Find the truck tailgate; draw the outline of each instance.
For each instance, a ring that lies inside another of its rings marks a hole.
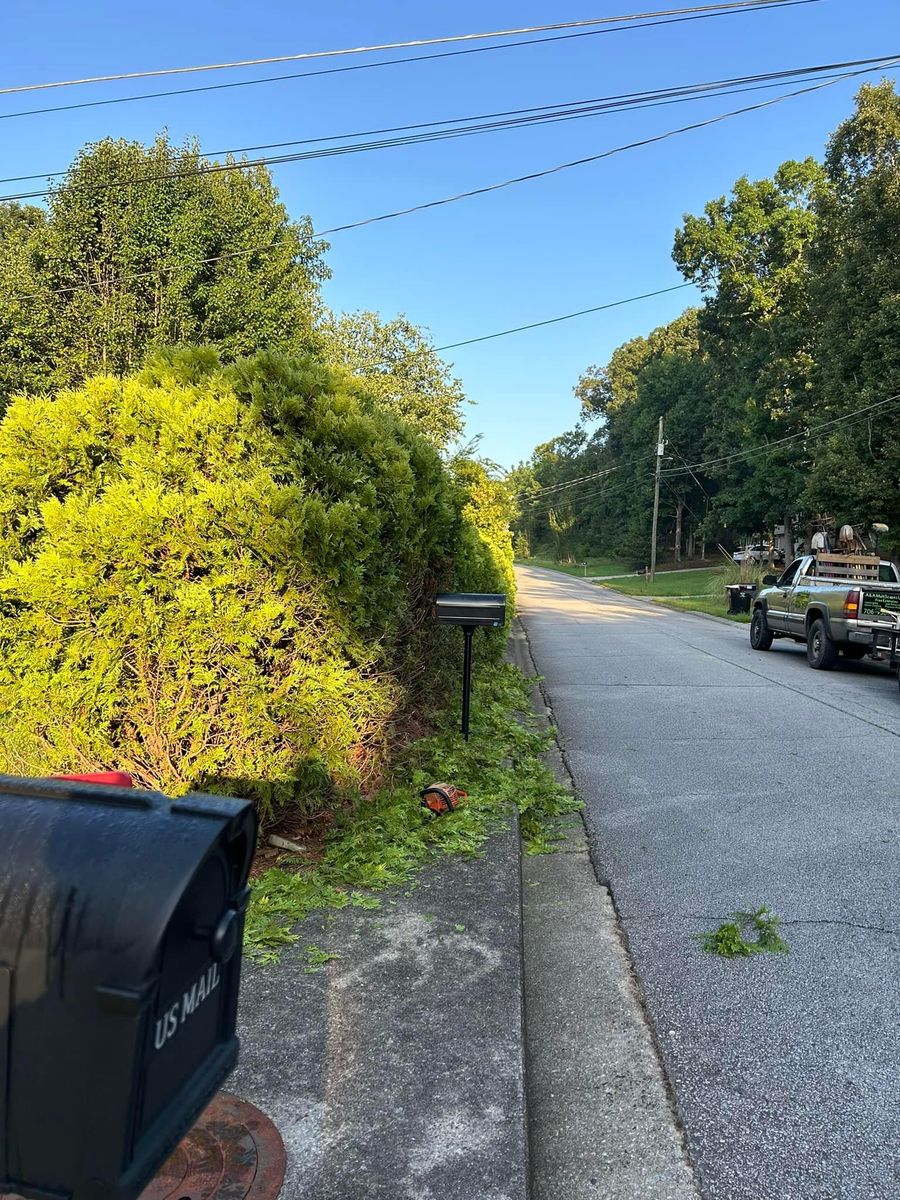
[[[900,587],[895,588],[883,587],[867,587],[862,590],[862,600],[860,608],[860,616],[877,619],[881,614],[881,610],[885,609],[891,612],[900,612]]]

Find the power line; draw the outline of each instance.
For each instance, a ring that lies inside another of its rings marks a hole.
[[[811,93],[833,85],[840,80],[829,80],[731,111],[646,138],[631,142],[604,152],[561,163],[556,166],[462,192],[443,198],[323,230],[317,236],[326,236],[359,228],[439,207],[465,199],[487,194],[519,184],[550,176],[566,170],[596,162],[626,151],[658,143],[675,136],[709,127],[736,116],[761,110],[798,96]],[[854,77],[869,72],[858,71],[842,74],[841,79]]]
[[[551,499],[551,501],[569,488],[591,481],[607,477],[614,472],[624,469],[628,464],[619,464],[579,477],[556,484],[543,487],[533,494],[532,499],[536,500]]]
[[[423,346],[409,352],[405,357],[409,359],[425,353],[442,353],[446,351],[562,322],[603,311],[694,286],[688,282],[659,289],[570,313],[538,321],[440,346]],[[583,480],[572,480],[554,487],[568,487]],[[375,365],[388,366],[394,365],[388,362]],[[617,470],[629,463],[609,469]],[[609,472],[599,472],[595,474],[604,474]],[[593,478],[593,475],[584,478]]]
[[[699,524],[703,521],[691,507],[675,490],[666,478],[662,476],[662,481],[676,500],[682,505],[695,520]]]
[[[680,100],[693,97],[706,98],[707,91],[719,95],[733,84],[752,84],[772,79],[774,86],[788,78],[872,64],[881,64],[898,59],[900,55],[891,54],[872,59],[859,59],[808,67],[798,67],[790,71],[773,71],[668,88],[656,88],[642,91],[620,92],[615,95],[537,105],[529,108],[514,108],[492,113],[478,113],[431,121],[419,121],[412,125],[394,125],[372,130],[357,130],[351,133],[331,133],[312,138],[300,138],[284,142],[268,142],[206,151],[206,158],[216,158],[225,155],[249,154],[259,150],[281,150],[289,147],[379,136],[383,134],[438,130],[442,126],[456,126],[466,132],[470,122],[499,120],[488,128],[515,124],[520,120],[524,122],[556,119],[560,116],[594,114],[595,110],[626,109],[655,100]],[[54,179],[67,174],[71,167],[60,170],[39,170],[28,175],[7,175],[0,179],[0,184],[15,184],[33,179]],[[163,175],[153,175],[138,179],[121,179],[122,186],[150,180],[168,178]],[[240,168],[242,163],[234,163],[235,168]],[[48,194],[35,192],[29,196]]]
[[[750,8],[723,10],[615,26],[607,29],[590,29],[579,32],[429,54],[411,56],[296,73],[282,74],[247,80],[236,80],[222,83],[175,89],[59,105],[0,114],[0,120],[4,120],[154,99],[224,90],[374,69],[390,66],[433,61],[529,46],[576,40],[621,32],[745,14],[754,11],[765,11],[822,2],[819,0],[770,0]]]
[[[541,499],[550,494],[557,494],[570,487],[579,485],[583,483],[607,476],[619,470],[638,465],[651,457],[656,457],[655,449],[652,454],[647,454],[623,463],[616,464],[581,477],[577,477],[554,485],[548,485],[542,488],[535,494],[535,498]]]
[[[697,469],[731,459],[744,458],[767,454],[785,442],[809,437],[837,424],[858,419],[872,411],[900,401],[900,392],[885,399],[811,427],[804,432],[758,447],[723,458],[692,464],[684,469],[665,472],[660,476],[664,482],[678,474],[683,474],[685,469]],[[624,481],[612,489],[607,488],[569,499],[570,504],[582,503],[600,496],[619,494],[653,478],[655,472],[650,472],[631,480]],[[527,515],[545,515],[545,510],[534,510]],[[549,499],[552,508],[554,498],[539,497],[539,500]],[[697,520],[697,515],[692,512]]]
[[[436,347],[435,351],[442,352],[467,346],[566,321],[587,315],[676,291],[694,285],[688,282],[664,288],[570,313],[467,339]]]
[[[535,495],[540,498],[549,493],[559,493],[568,488],[599,478],[606,476],[616,471],[639,464],[647,459],[656,457],[655,449],[652,453],[642,456],[638,459],[633,459],[625,463],[617,464],[590,474],[545,487],[539,490]],[[695,480],[700,488],[708,495],[699,480],[694,476]],[[682,461],[686,462],[676,449],[675,452]],[[666,444],[674,450],[674,446],[667,440]]]
[[[667,443],[681,461],[694,480],[694,481],[709,499],[709,493],[689,465],[684,457],[670,441]]]
[[[219,63],[111,74],[58,81],[1,87],[0,94],[12,94],[94,84],[243,68],[247,67],[372,53],[515,36],[536,33],[620,23],[633,20],[673,15],[767,7],[769,0],[729,0],[729,2],[678,9],[620,15],[502,30],[378,44],[333,50],[304,52],[296,54],[265,57]]]
[[[235,163],[208,163],[181,171],[110,180],[89,186],[92,191],[236,169],[240,170],[374,149],[380,149],[568,120],[677,103],[774,87],[788,80],[799,82],[801,78],[838,72],[834,79],[846,78],[845,68],[875,65],[874,70],[899,60],[900,55],[893,54],[864,59],[818,65],[615,95],[389,127],[279,142],[236,147],[207,152],[208,158],[300,146],[310,146],[399,133],[401,137],[328,147],[299,154],[268,157]],[[65,176],[67,169],[0,178],[0,184]],[[4,201],[17,201],[53,195],[53,187],[0,197]]]
[[[672,137],[709,127],[736,116],[761,110],[798,96],[808,94],[834,85],[839,79],[822,82],[671,130],[619,146],[603,152],[495,183],[364,219],[313,232],[312,238],[322,238],[444,206],[458,201],[492,193],[518,184],[545,178],[569,169],[593,163],[627,151],[662,142]],[[184,264],[178,269],[187,270],[234,258],[245,257],[277,249],[282,243],[275,243],[208,256],[191,264]],[[82,283],[43,292],[8,297],[16,301],[38,298],[49,295],[65,294],[101,286],[96,281],[83,281]],[[157,276],[161,272],[159,267],[151,270],[133,273],[125,278],[132,280]],[[868,73],[869,69],[847,73],[839,78],[849,78]],[[118,281],[107,281],[103,286],[115,286]]]
[[[691,465],[669,440],[667,444],[684,464],[684,469],[677,468],[661,472],[664,483],[670,478],[689,473],[703,493],[709,498],[709,493],[695,473],[695,469],[733,459],[764,455],[780,445],[805,438],[816,432],[831,425],[865,415],[872,409],[878,408],[900,399],[899,395],[877,402],[872,405],[834,419],[823,424],[765,445],[718,459]],[[557,493],[567,488],[636,464],[643,460],[632,460],[588,475],[544,488],[536,494],[539,499],[547,493]],[[671,488],[673,495],[678,495]]]
[[[601,497],[610,497],[632,490],[635,485],[654,479],[654,472],[650,472],[635,479],[620,483],[615,486],[603,488],[587,494],[573,498],[569,498],[568,503],[575,506],[575,500],[580,504]],[[528,512],[527,516],[545,516],[553,507],[554,501],[551,501],[548,507]]]
[[[726,463],[766,454],[783,445],[807,438],[813,434],[837,424],[858,418],[870,412],[900,400],[900,393],[830,420],[798,433],[786,436],[758,447],[698,463],[686,464],[684,468],[677,468],[664,472],[664,476],[671,478],[689,471],[691,472]]]

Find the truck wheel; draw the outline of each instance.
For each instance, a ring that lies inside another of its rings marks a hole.
[[[825,670],[833,669],[838,659],[838,649],[829,635],[823,620],[815,619],[809,629],[807,639],[807,657],[809,665],[814,669]]]
[[[755,650],[766,651],[770,649],[774,640],[774,636],[768,626],[765,612],[763,608],[757,607],[754,611],[751,623],[750,634],[751,647]]]
[[[864,645],[856,644],[851,643],[842,647],[841,652],[846,658],[853,660],[860,660],[865,657],[868,652],[868,647]]]

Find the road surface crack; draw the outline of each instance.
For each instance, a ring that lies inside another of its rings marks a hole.
[[[854,922],[838,919],[786,919],[781,922],[783,926],[796,925],[822,925],[839,926],[895,936],[900,936],[900,930],[886,927]]]
[[[900,936],[900,929],[893,928],[840,919],[806,919],[802,918],[790,919],[781,919],[781,926],[825,925],[830,926],[838,926],[894,936]],[[732,913],[725,916],[718,914],[683,914],[682,919],[694,921],[722,921],[731,919]],[[626,916],[622,919],[629,921],[640,920],[640,916]]]

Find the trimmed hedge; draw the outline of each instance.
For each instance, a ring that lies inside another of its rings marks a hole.
[[[290,805],[309,813],[379,770],[391,733],[391,720],[425,678],[421,662],[439,663],[451,643],[429,620],[430,597],[442,586],[501,591],[509,585],[511,554],[489,494],[499,486],[476,468],[454,480],[430,444],[320,362],[263,354],[223,368],[210,351],[161,355],[135,378],[99,377],[55,397],[20,397],[0,422],[0,771],[39,775],[114,767],[132,772],[139,784],[177,793],[198,786],[252,795],[269,821]]]

